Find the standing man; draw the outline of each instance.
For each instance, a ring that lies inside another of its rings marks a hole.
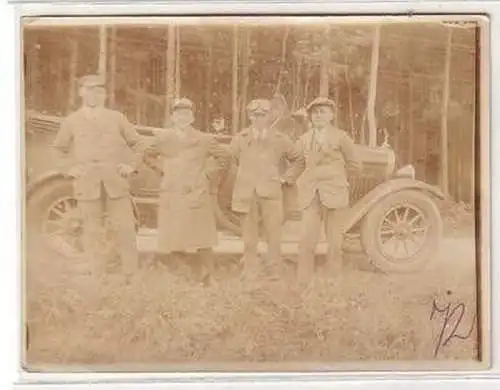
[[[341,222],[337,216],[337,210],[347,207],[349,203],[349,193],[347,175],[347,171],[357,171],[360,165],[356,154],[353,140],[343,131],[334,126],[335,102],[327,98],[320,97],[311,102],[306,109],[311,121],[311,129],[302,136],[299,141],[306,154],[306,168],[303,175],[299,179],[297,183],[299,190],[298,203],[303,212],[303,230],[299,246],[298,278],[303,282],[307,282],[314,272],[315,260],[315,252],[322,223],[325,229],[328,246],[326,269],[328,273],[339,272],[342,267],[342,231]]]
[[[267,100],[258,99],[251,102],[247,108],[251,125],[236,136],[230,146],[233,155],[239,161],[239,165],[233,192],[232,207],[234,211],[243,214],[242,227],[242,233],[244,244],[243,266],[246,274],[255,270],[258,260],[257,248],[259,239],[259,223],[261,215],[267,235],[268,253],[269,259],[277,265],[281,266],[281,235],[283,220],[283,186],[293,184],[304,169],[305,165],[304,158],[299,148],[284,134],[271,127],[271,103]],[[283,165],[283,158],[290,163],[285,172],[281,169]]]
[[[171,119],[174,126],[163,131],[155,140],[151,146],[147,157],[151,162],[153,157],[159,157],[163,172],[158,213],[158,244],[161,260],[174,253],[196,253],[191,265],[197,281],[205,284],[209,281],[213,263],[212,249],[218,242],[215,214],[209,187],[211,177],[218,168],[217,162],[225,162],[229,157],[227,150],[217,143],[213,134],[201,132],[193,127],[194,117],[194,105],[189,99],[184,98],[174,101]]]
[[[74,178],[74,195],[78,202],[82,215],[84,227],[83,239],[84,249],[87,259],[99,268],[103,267],[99,244],[101,238],[103,214],[106,212],[115,234],[117,249],[119,253],[123,270],[126,275],[131,275],[138,265],[138,252],[136,241],[135,220],[130,195],[128,179],[141,161],[141,139],[134,127],[123,114],[105,107],[106,94],[104,79],[98,75],[90,75],[80,78],[79,93],[82,100],[82,106],[63,121],[53,145],[64,160],[68,160],[69,152],[73,151],[73,159],[69,160],[66,172],[69,176]],[[132,157],[130,148],[134,148],[136,152]]]

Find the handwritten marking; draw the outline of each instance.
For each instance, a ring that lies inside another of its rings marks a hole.
[[[450,344],[453,339],[466,340],[471,336],[476,322],[476,313],[474,313],[474,317],[469,330],[465,333],[459,331],[459,327],[464,317],[466,308],[465,304],[461,302],[457,304],[448,303],[445,307],[440,307],[435,298],[432,304],[432,308],[430,316],[430,320],[433,320],[437,313],[444,315],[444,320],[434,351],[434,357],[436,357],[442,347],[445,347]],[[451,296],[452,292],[448,290],[446,294]]]

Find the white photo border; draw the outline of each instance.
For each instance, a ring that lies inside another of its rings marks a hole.
[[[488,140],[481,141],[483,147],[488,141],[492,159],[489,163],[490,178],[494,177],[499,163],[494,152],[499,146],[499,137],[493,130],[496,123],[500,123],[500,114],[492,108],[500,105],[500,66],[500,2],[459,1],[344,1],[335,3],[326,1],[292,2],[273,2],[200,1],[196,2],[178,1],[160,3],[144,2],[113,4],[101,2],[69,2],[63,6],[40,0],[36,3],[16,5],[16,12],[11,12],[10,17],[15,19],[13,31],[4,31],[3,40],[13,42],[2,57],[11,59],[10,69],[2,72],[8,86],[1,89],[8,107],[4,114],[8,121],[2,134],[2,146],[6,149],[11,149],[10,153],[0,153],[4,167],[0,183],[12,183],[2,195],[0,214],[10,218],[5,222],[2,234],[6,270],[0,273],[3,279],[0,286],[9,290],[3,293],[3,299],[16,297],[15,314],[8,313],[7,317],[15,323],[14,333],[1,333],[9,342],[8,359],[13,361],[18,373],[8,372],[9,376],[20,374],[15,388],[24,389],[86,389],[90,382],[97,389],[128,389],[245,388],[279,389],[289,387],[316,389],[331,388],[334,379],[336,389],[415,389],[424,387],[428,389],[469,389],[477,386],[483,389],[500,388],[500,360],[495,357],[500,351],[500,345],[495,329],[500,329],[499,306],[500,288],[493,281],[500,280],[500,268],[494,258],[496,251],[496,223],[500,208],[492,202],[481,214],[490,216],[491,263],[486,287],[491,293],[492,303],[485,326],[491,329],[491,359],[492,367],[489,371],[451,372],[395,372],[304,374],[152,374],[29,374],[20,371],[21,309],[20,289],[21,273],[20,261],[21,191],[21,151],[20,68],[19,16],[23,15],[42,16],[64,15],[75,16],[83,14],[99,16],[168,14],[173,15],[201,15],[210,13],[225,14],[284,14],[283,10],[294,14],[379,15],[464,14],[489,15],[490,55],[490,115],[486,120],[489,132]],[[494,200],[497,193],[495,181],[490,179],[490,198]],[[12,139],[16,141],[15,156],[12,156]],[[1,23],[8,30],[10,25]],[[11,231],[16,226],[16,232]]]

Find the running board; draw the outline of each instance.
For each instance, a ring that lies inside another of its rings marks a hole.
[[[218,244],[214,249],[214,253],[227,254],[242,254],[244,246],[243,242],[241,238],[227,233],[219,233],[219,240]],[[138,247],[141,252],[157,252],[157,234],[155,229],[140,229],[137,240]],[[284,255],[296,255],[298,252],[298,243],[291,241],[283,241],[281,245],[282,253]],[[316,254],[326,254],[327,250],[327,244],[325,241],[318,243],[316,250]],[[259,242],[258,249],[259,253],[265,253],[267,248],[267,244],[263,242]],[[350,244],[349,247],[352,247],[355,252],[354,245]]]

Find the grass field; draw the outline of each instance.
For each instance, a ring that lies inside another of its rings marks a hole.
[[[324,363],[367,360],[432,360],[445,317],[437,313],[430,319],[434,301],[440,307],[464,303],[465,314],[456,331],[461,334],[467,334],[476,315],[475,252],[472,231],[457,233],[456,227],[449,225],[448,232],[440,252],[430,268],[413,275],[388,275],[360,269],[356,264],[361,260],[351,254],[346,255],[352,264],[341,277],[323,278],[320,271],[311,286],[303,289],[294,282],[292,265],[284,271],[266,270],[261,277],[250,281],[241,280],[236,270],[219,269],[217,283],[207,288],[183,280],[182,275],[159,267],[141,269],[129,285],[125,285],[119,275],[88,276],[80,272],[82,264],[38,251],[28,254],[26,307],[29,336],[28,364],[71,365],[88,366],[118,364],[164,364],[195,363],[202,367],[209,363],[278,362],[314,361]],[[436,359],[460,359],[471,360],[477,357],[477,327],[465,340],[454,339],[439,349]]]

